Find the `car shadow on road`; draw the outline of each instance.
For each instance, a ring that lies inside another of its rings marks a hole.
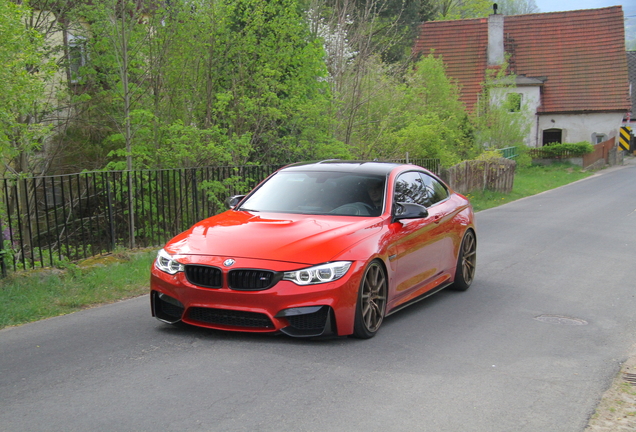
[[[155,329],[165,337],[194,338],[217,341],[270,343],[290,345],[314,345],[318,343],[331,344],[349,341],[348,343],[365,342],[364,340],[343,336],[331,335],[309,338],[294,338],[281,333],[257,333],[217,330],[189,325],[181,322],[174,324],[157,323]],[[435,295],[425,298],[385,318],[378,335],[392,332],[391,328],[402,326],[417,318],[417,315],[426,313],[428,309],[435,308],[438,303],[443,303],[459,293],[447,290],[443,290]]]

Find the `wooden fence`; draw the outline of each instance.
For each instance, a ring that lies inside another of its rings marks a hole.
[[[564,150],[555,155],[553,152],[547,152],[542,148],[529,149],[529,155],[534,159],[570,160],[573,163],[580,165],[584,168],[587,168],[602,161],[606,164],[610,163],[610,154],[616,145],[616,137],[611,138],[594,146],[594,151],[582,156],[573,153],[567,150]]]
[[[601,143],[594,146],[595,150],[591,153],[583,155],[583,168],[586,168],[600,161],[600,160],[604,160],[605,164],[609,163],[609,156],[610,152],[616,145],[615,141],[615,137],[613,137]]]
[[[455,191],[466,194],[476,190],[483,190],[485,189],[505,193],[510,193],[513,186],[516,162],[513,160],[501,158],[489,161],[466,161],[447,169],[443,170],[442,177]]]

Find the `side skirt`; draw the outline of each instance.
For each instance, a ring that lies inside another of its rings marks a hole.
[[[451,285],[452,285],[452,282],[446,282],[431,290],[426,292],[419,296],[409,301],[398,306],[394,309],[389,312],[386,316],[389,316],[405,308],[426,298],[437,293],[438,292]]]

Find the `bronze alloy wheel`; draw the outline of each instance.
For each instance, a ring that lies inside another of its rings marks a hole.
[[[362,279],[359,293],[359,297],[356,310],[356,316],[354,330],[354,336],[361,338],[370,338],[377,332],[381,325],[385,314],[388,288],[387,283],[387,279],[383,268],[379,262],[373,261],[367,268]]]
[[[472,230],[468,230],[464,236],[460,248],[458,256],[458,262],[453,289],[464,291],[470,286],[474,278],[476,269],[476,238],[475,234]]]

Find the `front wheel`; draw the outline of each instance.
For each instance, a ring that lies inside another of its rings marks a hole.
[[[476,236],[473,230],[468,230],[465,234],[459,249],[456,273],[455,274],[455,279],[452,288],[459,291],[463,291],[467,290],[473,281],[476,269]]]
[[[353,336],[358,338],[367,339],[373,337],[379,329],[382,323],[386,309],[388,286],[387,278],[384,270],[381,264],[377,261],[372,261],[365,271],[361,283],[359,291],[355,317],[354,332]]]

